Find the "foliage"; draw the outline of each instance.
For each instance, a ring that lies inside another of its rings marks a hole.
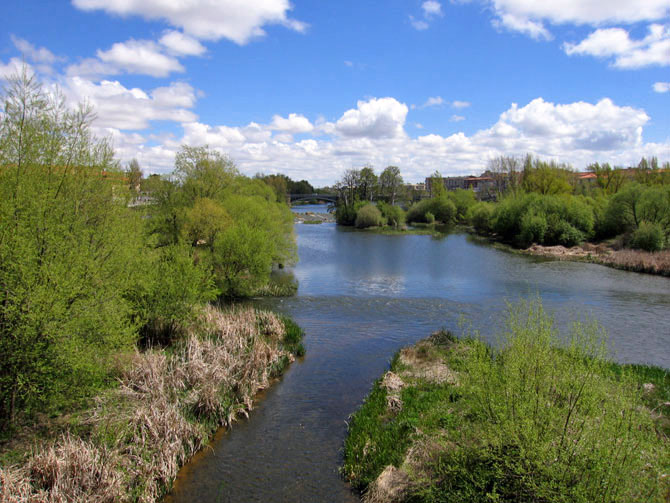
[[[389,166],[383,170],[379,177],[379,190],[381,195],[390,205],[394,205],[403,185],[403,181],[400,170],[397,166]]]
[[[472,190],[462,189],[457,189],[452,191],[447,192],[447,196],[454,205],[456,210],[454,218],[459,222],[465,222],[467,219],[468,210],[477,203],[474,192]]]
[[[45,94],[34,78],[25,74],[10,80],[4,99],[4,112],[0,126],[0,298],[0,424],[0,428],[13,420],[20,409],[28,412],[66,405],[83,397],[106,383],[111,354],[133,348],[137,328],[132,315],[134,307],[124,296],[134,281],[133,273],[141,255],[141,229],[139,217],[126,209],[124,177],[114,160],[111,148],[106,142],[92,138],[89,132],[90,110],[69,111],[58,97]]]
[[[642,221],[639,226],[632,235],[631,244],[630,242],[631,248],[640,249],[651,252],[655,252],[664,249],[665,245],[665,236],[662,228],[658,223]]]
[[[497,206],[494,213],[493,230],[505,240],[516,243],[521,246],[527,246],[533,242],[549,245],[561,244],[567,246],[571,246],[592,235],[594,227],[594,218],[592,209],[581,196],[561,195],[544,195],[529,193],[505,198]]]
[[[445,224],[449,224],[453,223],[456,215],[456,207],[453,202],[449,199],[445,193],[441,196],[423,200],[416,203],[409,208],[406,218],[408,222],[428,223],[426,216],[427,213],[432,213],[436,220]]]
[[[387,224],[397,229],[404,223],[405,219],[405,213],[401,207],[397,206],[381,201],[377,202],[377,208],[380,210],[382,217],[386,220]]]
[[[668,417],[663,405],[670,390],[670,374],[662,369],[614,364],[607,360],[603,331],[596,323],[575,323],[569,334],[560,335],[539,301],[509,306],[507,326],[496,351],[476,338],[455,340],[447,336],[434,336],[412,348],[403,349],[391,364],[391,372],[377,382],[360,410],[351,418],[345,447],[343,471],[354,486],[367,491],[367,501],[375,501],[376,494],[395,494],[395,501],[451,501],[468,502],[491,501],[558,501],[571,502],[664,501],[670,493],[670,485],[664,476],[670,468],[670,446],[666,432]],[[391,466],[396,476],[379,484],[377,478]],[[439,380],[434,377],[438,368],[451,379]],[[642,383],[653,383],[653,392],[642,392]]]
[[[572,193],[572,187],[570,183],[573,173],[570,167],[566,165],[560,165],[552,161],[548,163],[528,156],[525,161],[523,175],[523,189],[528,192],[535,192],[542,195],[561,194],[568,194]]]
[[[376,206],[372,204],[367,204],[360,208],[357,213],[355,223],[356,228],[364,228],[380,226],[382,223],[382,214]]]
[[[472,206],[468,209],[467,220],[475,229],[475,231],[481,234],[485,234],[490,232],[492,227],[492,220],[494,212],[494,206],[492,203],[480,202]]]

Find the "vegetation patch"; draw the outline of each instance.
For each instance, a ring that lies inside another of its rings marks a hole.
[[[444,331],[396,354],[389,373],[377,382],[361,408],[351,417],[342,473],[371,502],[421,501],[440,502],[522,501],[534,502],[665,501],[670,497],[670,445],[668,439],[670,420],[670,373],[663,369],[634,365],[619,365],[608,360],[601,329],[595,324],[575,323],[570,333],[559,335],[539,300],[510,307],[507,328],[495,350],[476,337],[458,338]]]
[[[226,313],[209,306],[186,330],[185,335],[168,349],[137,352],[121,373],[119,387],[100,395],[92,408],[80,413],[78,420],[60,426],[61,434],[53,441],[53,430],[47,438],[37,436],[14,448],[12,464],[5,458],[0,466],[0,501],[7,503],[81,501],[110,502],[154,502],[169,489],[178,470],[208,439],[217,428],[230,425],[240,415],[247,415],[257,391],[264,388],[298,355],[304,354],[301,329],[292,320],[267,312],[247,308],[231,309]]]

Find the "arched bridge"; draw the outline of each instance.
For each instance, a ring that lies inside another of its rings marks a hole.
[[[314,194],[290,194],[290,200],[291,202],[315,200],[324,201],[335,203],[338,201],[338,194],[313,193]]]

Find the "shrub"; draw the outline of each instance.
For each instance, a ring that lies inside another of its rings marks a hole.
[[[528,246],[534,243],[543,243],[548,226],[546,217],[542,214],[538,215],[531,213],[526,213],[522,220],[520,233],[518,239],[521,246]]]
[[[448,199],[454,203],[456,211],[455,218],[458,222],[462,222],[466,221],[469,209],[473,207],[477,202],[473,190],[459,189],[447,192]]]
[[[435,221],[435,216],[430,212],[426,212],[425,217],[426,223],[431,224],[433,224]]]
[[[446,224],[452,224],[456,215],[456,208],[453,202],[445,195],[430,199],[426,199],[414,204],[407,212],[407,221],[411,222],[428,223],[426,217],[426,213],[431,212],[436,220]]]
[[[405,221],[405,214],[403,210],[398,206],[392,205],[385,202],[380,202],[376,204],[382,215],[386,220],[388,225],[392,226],[396,228],[400,227]]]
[[[380,226],[382,222],[382,214],[376,206],[372,204],[367,204],[359,209],[356,216],[355,225],[358,228],[365,228],[377,226]]]
[[[468,212],[468,221],[475,229],[479,233],[487,233],[491,231],[492,227],[492,219],[494,211],[492,204],[483,202],[480,202],[470,208]]]
[[[638,228],[633,234],[631,241],[631,247],[652,252],[663,250],[665,243],[665,238],[663,230],[659,224],[646,222],[642,222]]]

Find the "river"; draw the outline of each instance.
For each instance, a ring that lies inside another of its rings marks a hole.
[[[523,297],[541,295],[545,308],[555,312],[557,325],[565,329],[573,319],[595,318],[607,329],[617,361],[655,364],[670,368],[670,280],[583,263],[554,261],[506,253],[478,243],[464,234],[452,234],[438,240],[429,236],[387,236],[338,228],[334,224],[296,225],[300,261],[293,271],[300,284],[296,298],[258,300],[254,304],[291,315],[305,330],[306,357],[290,366],[283,379],[261,395],[249,420],[241,420],[229,432],[219,431],[212,444],[181,470],[168,503],[221,502],[346,502],[360,501],[338,475],[348,417],[365,398],[374,380],[386,370],[392,355],[399,349],[443,327],[460,334],[463,321],[492,341],[503,326],[505,303]],[[301,207],[300,211],[324,211],[317,207]]]

